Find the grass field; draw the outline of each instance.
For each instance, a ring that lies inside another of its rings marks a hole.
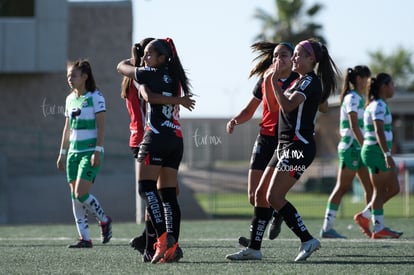
[[[76,239],[75,224],[57,225],[0,226],[0,274],[358,274],[414,274],[414,223],[412,219],[404,218],[386,218],[386,224],[405,233],[399,240],[372,240],[364,237],[350,219],[337,219],[336,229],[349,238],[345,240],[321,240],[322,248],[314,253],[305,263],[293,263],[300,242],[284,224],[282,228],[282,232],[277,240],[264,240],[262,250],[264,258],[260,261],[231,262],[225,259],[225,255],[240,250],[237,240],[239,236],[248,234],[249,220],[216,219],[201,221],[183,221],[182,226],[180,244],[184,252],[184,257],[179,263],[165,264],[156,264],[142,263],[139,253],[128,246],[129,239],[141,231],[144,226],[131,223],[114,223],[113,228],[114,237],[109,244],[103,245],[99,242],[99,227],[91,224],[91,235],[95,244],[93,249],[73,250],[65,247]],[[322,219],[308,219],[304,216],[305,223],[312,234],[318,236]]]

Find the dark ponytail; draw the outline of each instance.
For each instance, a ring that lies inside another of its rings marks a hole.
[[[370,77],[371,75],[370,69],[366,66],[362,65],[358,65],[353,68],[348,68],[345,77],[342,89],[340,96],[340,102],[342,103],[346,94],[351,90],[356,88],[356,80],[357,76],[362,77],[360,78],[366,77]]]
[[[142,40],[140,42],[133,45],[132,50],[131,57],[134,61],[134,66],[138,67],[143,65],[143,61],[142,58],[144,55],[144,50],[147,44],[153,40],[155,39],[150,37]],[[124,76],[121,85],[121,98],[126,99],[128,95],[128,91],[130,86],[132,83],[133,79],[132,79],[128,77]]]
[[[375,78],[371,78],[370,88],[368,94],[367,105],[371,102],[375,100],[379,99],[379,94],[381,86],[385,84],[386,85],[388,85],[392,80],[391,76],[389,74],[385,73],[378,73]]]
[[[337,88],[337,78],[339,77],[340,73],[336,65],[330,56],[328,50],[325,45],[318,42],[311,43],[317,57],[318,62],[319,62],[317,70],[317,75],[321,78],[323,90],[321,100],[321,102],[325,102],[331,94],[335,92]]]

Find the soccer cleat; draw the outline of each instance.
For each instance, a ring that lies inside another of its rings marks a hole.
[[[183,259],[183,252],[180,246],[177,246],[173,259],[172,258],[171,262],[178,262],[182,257]]]
[[[383,229],[377,232],[373,232],[372,234],[372,238],[375,239],[385,239],[400,238],[400,236],[404,233],[402,232],[398,232],[386,227],[383,228]]]
[[[346,237],[342,235],[337,232],[332,228],[326,231],[323,230],[323,228],[320,232],[320,237],[323,238],[339,238],[346,239]]]
[[[281,225],[283,221],[283,217],[279,214],[277,214],[274,218],[269,229],[268,236],[270,240],[277,238],[281,231]]]
[[[371,238],[371,233],[372,235],[370,228],[370,220],[362,215],[362,213],[358,213],[354,215],[354,220],[358,225],[359,226],[361,231],[368,237]]]
[[[145,263],[147,262],[151,262],[153,258],[154,254],[154,251],[151,251],[145,250],[142,257],[142,261]]]
[[[226,255],[226,259],[234,261],[245,260],[260,260],[262,259],[262,255],[261,250],[257,250],[250,248],[246,248],[234,254],[230,254]]]
[[[108,243],[112,237],[112,220],[108,215],[107,217],[108,221],[106,222],[99,222],[99,223],[101,227],[101,239],[103,244]]]
[[[250,241],[251,240],[245,237],[241,236],[242,237],[239,237],[238,241],[240,245],[244,247],[248,247]]]
[[[169,263],[173,262],[176,256],[178,257],[177,252],[176,254],[178,247],[179,249],[178,243],[175,243],[172,247],[167,249],[165,253],[163,258],[158,262],[163,263]],[[181,252],[182,254],[182,250],[180,248]],[[179,260],[178,258],[177,262]]]
[[[157,240],[157,241],[154,245],[155,253],[151,262],[152,263],[157,263],[164,257],[167,250],[172,247],[176,244],[175,238],[171,235],[166,232],[164,232]]]
[[[302,243],[299,249],[299,252],[297,256],[294,261],[296,262],[301,261],[305,261],[314,251],[318,250],[321,246],[320,241],[316,239],[312,239],[310,240]]]
[[[146,241],[146,237],[144,235],[140,235],[140,236],[134,238],[130,240],[129,244],[134,250],[138,250],[141,254],[144,254],[145,253]]]
[[[68,246],[68,248],[91,248],[93,247],[92,242],[91,240],[85,240],[81,239],[76,243]]]

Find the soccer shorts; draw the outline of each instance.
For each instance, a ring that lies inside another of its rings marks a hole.
[[[384,171],[385,172],[390,170],[390,168],[387,168],[383,152],[378,144],[372,145],[365,145],[365,143],[362,147],[361,154],[361,158],[364,165],[367,166],[370,174],[376,174],[380,171]]]
[[[270,161],[277,146],[277,137],[273,136],[268,136],[259,134],[256,139],[255,144],[254,144],[250,161],[250,170],[260,170],[264,171],[269,162]]]
[[[94,183],[95,178],[101,167],[102,163],[104,159],[104,154],[102,151],[100,154],[100,163],[97,167],[92,167],[91,161],[91,157],[94,151],[88,151],[86,152],[78,152],[80,153],[69,152],[67,156],[67,162],[66,166],[67,180],[68,182],[72,182],[78,179],[83,179]]]
[[[159,166],[172,168],[178,170],[181,161],[183,156],[183,139],[174,135],[156,134],[151,131],[147,131],[144,135],[143,140],[140,145],[138,156],[138,162],[143,162],[147,165],[159,165]]]
[[[338,150],[339,163],[339,167],[342,168],[347,167],[349,170],[356,171],[363,167],[364,165],[361,158],[361,147],[358,145],[352,144],[348,149],[342,150],[343,149]]]

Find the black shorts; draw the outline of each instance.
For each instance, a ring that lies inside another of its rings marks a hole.
[[[139,147],[140,146],[136,147],[130,147],[131,150],[134,158],[137,158],[138,157]]]
[[[268,136],[259,134],[256,139],[252,152],[250,162],[250,169],[258,170],[262,170],[264,171],[267,165],[271,159],[275,150],[277,146],[277,136]]]
[[[178,170],[181,161],[183,156],[183,140],[182,138],[171,135],[154,134],[151,130],[145,133],[139,148],[138,157],[138,162],[143,162],[147,165],[155,165],[172,168]]]
[[[315,157],[316,153],[316,147],[315,142],[311,138],[310,143],[306,144],[300,141],[294,141],[286,143],[279,143],[277,148],[268,166],[273,167],[278,170],[283,171],[288,171],[293,178],[299,179],[304,172],[310,165],[313,161]]]

